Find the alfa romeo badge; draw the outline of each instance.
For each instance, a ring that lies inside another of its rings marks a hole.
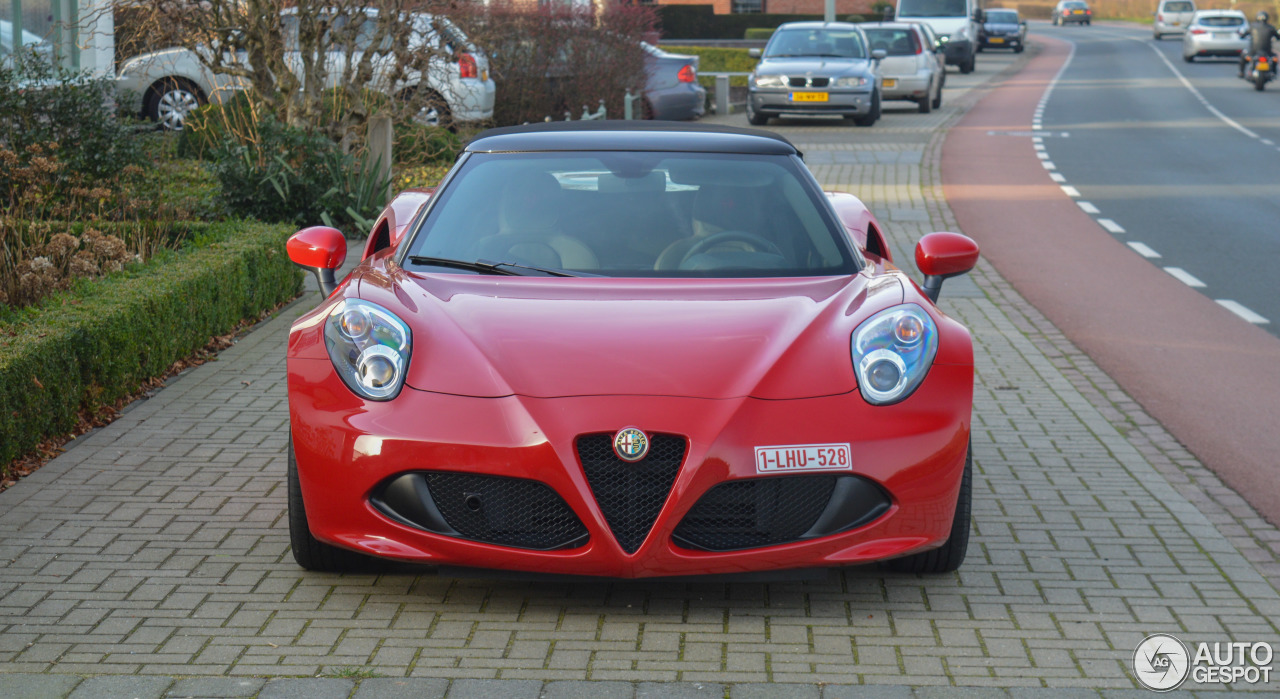
[[[639,428],[629,427],[618,431],[613,440],[613,448],[619,459],[629,463],[638,462],[646,456],[649,449],[649,439]]]

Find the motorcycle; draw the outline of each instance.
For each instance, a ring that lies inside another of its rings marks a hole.
[[[1267,83],[1276,78],[1277,61],[1275,56],[1271,56],[1262,55],[1250,59],[1250,69],[1246,79],[1253,83],[1256,91],[1263,91]]]

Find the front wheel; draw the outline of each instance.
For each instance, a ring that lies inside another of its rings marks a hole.
[[[288,448],[287,485],[288,497],[288,517],[292,554],[298,565],[307,570],[322,572],[339,572],[357,570],[368,566],[371,560],[357,553],[335,547],[317,540],[310,531],[302,495],[294,450],[290,439]]]
[[[960,73],[965,74],[971,73],[975,70],[976,62],[976,56],[970,56],[966,63],[961,64],[960,69]]]
[[[181,78],[164,78],[151,86],[148,90],[144,104],[144,116],[159,123],[164,130],[179,131],[183,129],[187,115],[200,106],[206,103],[206,98],[199,88],[189,81]]]
[[[933,102],[932,98],[927,95],[918,99],[918,112],[922,114],[929,114],[932,110]]]
[[[904,573],[941,573],[952,572],[958,569],[965,559],[970,534],[972,503],[972,448],[970,444],[963,473],[960,491],[949,537],[946,543],[935,549],[887,561],[882,565],[891,570]]]
[[[749,123],[754,126],[763,126],[767,124],[770,118],[768,115],[760,114],[753,109],[750,100],[748,100],[746,112],[747,118]]]

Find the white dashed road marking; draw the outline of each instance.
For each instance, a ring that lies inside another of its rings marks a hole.
[[[1062,185],[1061,188],[1064,193],[1068,196],[1074,198],[1081,196],[1080,192],[1075,188],[1071,186],[1067,185]]]
[[[1248,322],[1255,324],[1268,324],[1269,320],[1238,303],[1232,300],[1219,299],[1215,302],[1226,308]]]
[[[1097,221],[1100,225],[1109,232],[1115,234],[1121,234],[1125,233],[1125,229],[1112,220],[1107,218],[1097,219]]]
[[[1159,258],[1162,256],[1153,249],[1145,244],[1140,242],[1129,242],[1127,245],[1144,257],[1150,259]]]
[[[1165,267],[1164,270],[1171,275],[1188,286],[1195,288],[1205,288],[1206,284],[1186,271],[1177,267]]]
[[[1099,209],[1091,203],[1087,201],[1077,201],[1078,206],[1085,212],[1092,215],[1095,215],[1100,213]]]

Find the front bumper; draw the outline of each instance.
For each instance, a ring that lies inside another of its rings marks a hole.
[[[1016,48],[1022,45],[1022,40],[1021,35],[1016,35],[988,36],[983,36],[979,44],[984,48]]]
[[[966,456],[972,395],[972,366],[935,365],[915,395],[897,405],[873,408],[856,393],[799,400],[705,399],[640,396],[598,396],[544,399],[520,397],[472,398],[405,389],[393,402],[367,403],[350,394],[326,360],[289,359],[290,424],[311,533],[319,540],[370,555],[420,563],[622,578],[737,573],[768,570],[849,565],[891,558],[939,546],[949,535]],[[830,475],[857,476],[878,486],[890,502],[875,518],[846,531],[757,549],[709,551],[676,544],[676,529],[703,495],[723,482],[756,477],[755,446],[849,443],[853,469]],[[533,480],[553,490],[585,528],[586,537],[558,550],[539,550],[500,545],[435,533],[391,517],[370,499],[403,474],[441,471]],[[581,434],[611,433],[628,426],[685,437],[687,449],[655,519],[628,552],[614,533],[580,461],[574,442]]]
[[[456,80],[454,85],[456,98],[456,102],[453,106],[453,116],[456,120],[464,122],[474,122],[492,120],[494,110],[496,90],[495,83],[491,78],[483,80],[468,78]]]
[[[759,88],[751,87],[748,98],[752,103],[752,110],[758,114],[773,116],[788,114],[853,116],[869,113],[872,107],[872,91],[833,90],[809,88]],[[797,102],[791,99],[792,92],[826,92],[827,102]]]
[[[960,65],[967,64],[974,54],[975,48],[971,40],[953,40],[948,41],[945,45],[945,50],[946,64],[951,65]]]

